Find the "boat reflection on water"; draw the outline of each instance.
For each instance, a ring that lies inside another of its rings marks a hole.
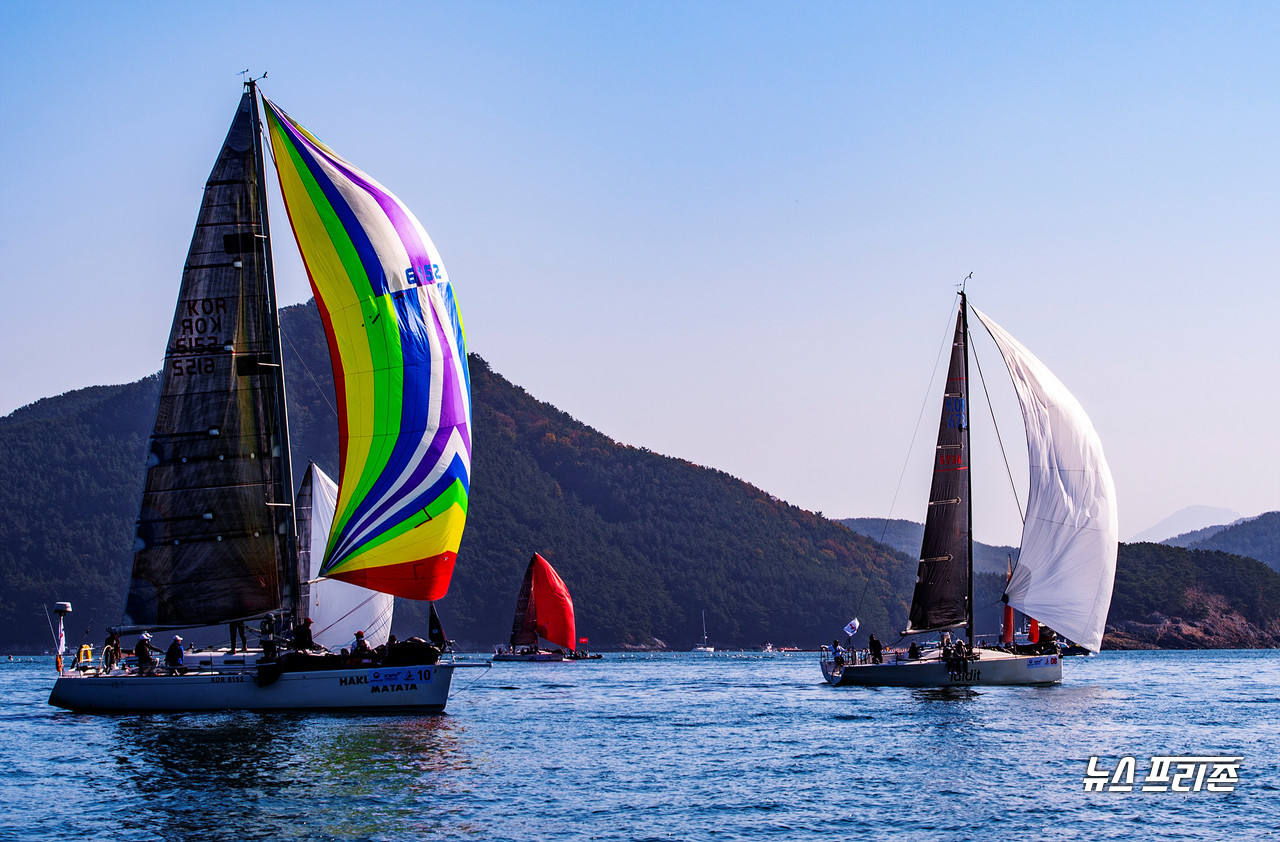
[[[478,770],[475,752],[459,721],[440,716],[369,717],[351,714],[284,714],[234,712],[204,715],[144,715],[119,717],[112,724],[115,769],[107,773],[120,785],[120,804],[112,816],[124,832],[165,829],[167,838],[188,839],[413,837],[474,834],[480,830],[450,806],[476,797],[470,790]],[[210,793],[226,794],[211,801]]]
[[[976,700],[982,696],[984,692],[974,689],[970,686],[959,685],[955,686],[946,686],[911,688],[911,697],[916,701],[933,703],[940,702]]]

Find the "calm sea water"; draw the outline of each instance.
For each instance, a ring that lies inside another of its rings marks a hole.
[[[1061,686],[941,690],[831,688],[822,683],[815,654],[611,655],[602,661],[553,665],[509,664],[458,672],[448,715],[379,717],[302,714],[74,715],[47,706],[54,671],[49,664],[0,664],[0,839],[203,840],[626,839],[645,840],[842,839],[861,836],[932,839],[1267,838],[1280,826],[1280,652],[1114,653],[1069,660]],[[1243,755],[1234,793],[1084,792],[1083,781],[1090,754],[1111,770],[1121,754],[1135,756],[1141,777],[1152,755]]]

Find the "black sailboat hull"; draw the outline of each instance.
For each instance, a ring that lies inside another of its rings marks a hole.
[[[905,659],[898,660],[888,653],[884,664],[853,664],[837,666],[823,653],[821,666],[825,681],[834,686],[939,687],[954,686],[1017,685],[1049,684],[1062,681],[1061,659],[1057,655],[1035,656],[1014,655],[997,650],[979,650],[979,659],[961,662],[939,658]]]

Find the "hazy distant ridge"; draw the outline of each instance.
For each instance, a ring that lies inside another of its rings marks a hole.
[[[868,518],[847,518],[839,520],[853,531],[881,542],[913,558],[917,559],[922,544],[924,529],[924,524],[902,519]],[[1016,562],[1019,556],[1019,548],[1001,545],[990,545],[974,541],[974,572],[1006,574],[1010,560]]]
[[[1157,524],[1136,534],[1130,539],[1128,543],[1153,542],[1164,542],[1171,537],[1222,524],[1228,524],[1242,518],[1240,513],[1229,509],[1200,505],[1195,505],[1184,508],[1167,517]]]

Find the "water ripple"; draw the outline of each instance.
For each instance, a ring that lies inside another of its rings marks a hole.
[[[308,838],[324,840],[497,839],[826,840],[860,835],[952,840],[1030,834],[1049,839],[1090,839],[1150,835],[1173,839],[1266,837],[1280,824],[1280,725],[1273,713],[1280,694],[1280,655],[1274,652],[1180,653],[1111,653],[1071,662],[1063,685],[1039,688],[921,689],[836,689],[821,683],[813,656],[619,656],[567,666],[500,664],[450,701],[449,715],[432,717],[251,713],[85,716],[56,711],[45,704],[54,675],[47,665],[10,665],[0,676],[0,839],[43,838],[172,842]],[[1143,770],[1152,754],[1239,755],[1245,757],[1236,793],[1084,793],[1083,776],[1090,755],[1111,769],[1120,755],[1135,756]]]

